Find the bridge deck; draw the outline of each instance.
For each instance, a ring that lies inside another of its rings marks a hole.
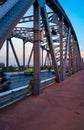
[[[39,96],[31,96],[27,98],[26,98],[19,102],[13,105],[8,108],[1,111],[0,114],[0,130],[84,130],[84,70],[75,74],[68,78],[63,82],[59,84],[54,84],[42,91],[44,92]]]

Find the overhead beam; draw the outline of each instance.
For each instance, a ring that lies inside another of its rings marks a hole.
[[[23,0],[19,0],[7,13],[6,16],[5,14],[3,18],[0,22],[0,50],[2,48],[2,44],[3,45],[6,38],[10,36],[8,35],[11,35],[11,33],[14,28],[22,17],[27,11],[31,5],[36,1],[34,0],[24,0],[24,3]],[[8,17],[9,14],[10,17]],[[16,11],[16,15],[15,13]]]

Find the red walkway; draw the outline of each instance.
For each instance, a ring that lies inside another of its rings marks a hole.
[[[63,82],[59,84],[55,84],[43,90],[43,93],[39,96],[32,96],[28,97],[17,103],[13,105],[8,108],[1,111],[0,114],[0,130],[84,130],[84,70],[83,70],[68,78]]]

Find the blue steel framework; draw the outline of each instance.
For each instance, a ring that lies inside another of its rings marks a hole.
[[[23,40],[23,64],[25,67],[25,43],[29,42],[33,43],[33,47],[30,56],[28,63],[28,67],[31,59],[32,54],[34,51],[34,75],[33,80],[34,90],[34,94],[40,94],[40,46],[42,49],[42,58],[43,56],[43,50],[46,50],[49,58],[49,54],[52,64],[52,66],[54,70],[56,77],[56,82],[60,82],[64,80],[67,75],[67,71],[69,76],[70,75],[80,70],[82,65],[82,63],[79,46],[77,38],[74,30],[72,25],[69,20],[65,12],[58,2],[57,0],[23,0],[15,0],[16,2],[11,8],[11,9],[6,12],[4,16],[0,19],[0,50],[6,39],[7,41],[7,51],[6,64],[8,67],[9,63],[9,42],[10,44],[12,49],[18,66],[20,70],[20,65],[19,60],[16,54],[11,38],[14,37],[19,38]],[[33,26],[32,28],[26,27],[16,27],[16,25],[21,23],[25,23],[28,22],[33,22]],[[24,18],[24,15],[27,11],[33,4],[34,12],[32,16],[25,16]],[[51,12],[47,12],[46,5],[51,9]],[[9,2],[9,0],[7,0],[2,6],[3,6]],[[43,65],[43,57],[42,59],[42,67]],[[46,64],[46,59],[45,62]]]

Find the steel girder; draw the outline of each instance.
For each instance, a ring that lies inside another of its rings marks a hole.
[[[18,0],[20,1],[16,2],[16,4],[7,12],[6,13],[3,17],[4,18],[0,19],[0,50],[2,46],[7,37],[8,37],[13,29],[17,24],[21,18],[26,12],[31,5],[36,1],[34,0],[24,0],[24,3],[23,0]]]

